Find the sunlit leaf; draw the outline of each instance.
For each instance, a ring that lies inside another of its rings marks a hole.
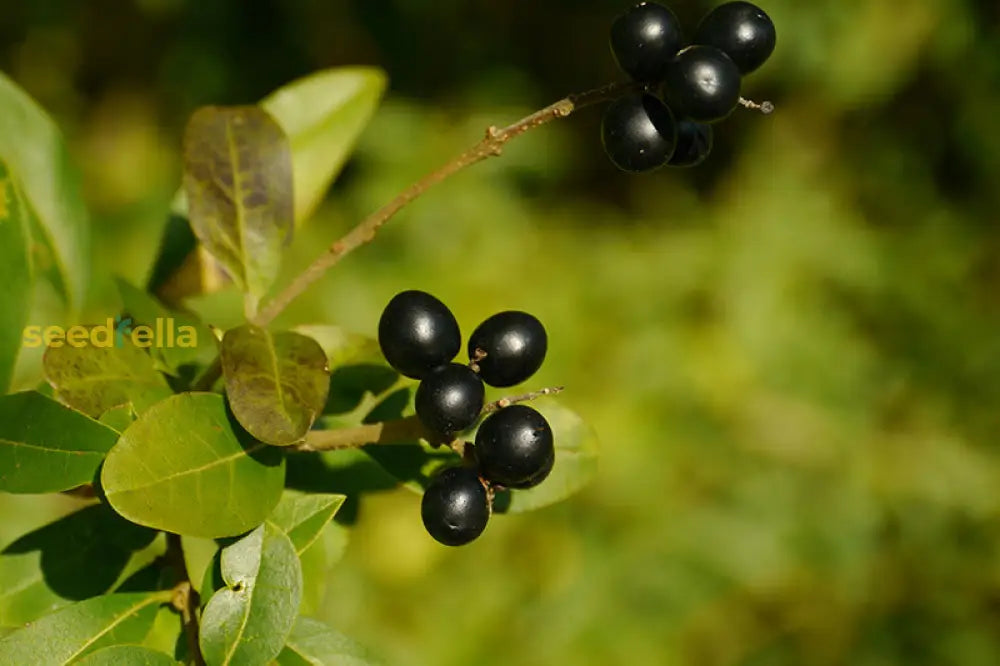
[[[155,532],[132,524],[124,520],[104,505],[93,505],[80,510],[19,538],[0,552],[0,625],[22,625],[69,603],[104,594],[111,590],[128,563],[133,553],[149,545],[155,537]]]
[[[279,666],[369,666],[381,662],[373,661],[365,648],[319,621],[305,617],[300,617],[289,635],[285,648],[278,656],[277,662]]]
[[[41,107],[4,74],[0,72],[0,125],[0,158],[7,166],[20,187],[29,206],[33,212],[33,242],[45,249],[53,264],[58,289],[64,294],[71,309],[79,306],[88,283],[90,235],[89,221],[80,190],[79,174],[70,162],[64,141],[57,127]]]
[[[379,69],[367,67],[344,67],[317,72],[279,88],[260,103],[283,128],[291,143],[294,169],[296,219],[301,221],[310,217],[352,151],[358,137],[374,112],[386,86],[386,75]]]
[[[323,529],[333,517],[346,499],[345,495],[323,494],[311,494],[307,495],[286,491],[281,500],[267,520],[271,524],[285,533],[291,540],[297,553],[301,554],[318,539]]]
[[[318,538],[299,555],[303,574],[303,592],[300,613],[306,615],[318,612],[322,607],[328,587],[327,580],[332,569],[342,558],[348,545],[349,529],[331,520],[323,528]]]
[[[165,368],[175,373],[182,366],[196,363],[206,365],[212,362],[218,350],[217,340],[209,328],[191,315],[169,309],[161,303],[153,296],[123,280],[116,279],[124,310],[133,321],[133,325],[145,325],[153,328],[157,344],[150,348],[151,354],[162,362]],[[178,344],[181,333],[194,338],[194,346]]]
[[[190,580],[196,584],[203,580],[206,571],[211,565],[212,561],[219,549],[218,545],[215,540],[201,537],[181,536],[182,547],[185,563]]]
[[[284,460],[281,450],[256,441],[243,431],[227,412],[224,399],[217,394],[187,393],[173,396],[148,410],[122,434],[119,442],[108,455],[102,470],[102,484],[107,500],[121,515],[136,523],[191,536],[218,537],[236,535],[262,523],[279,500],[284,483]]]
[[[23,392],[0,397],[0,491],[15,493],[42,493],[66,490],[92,481],[101,462],[117,440],[118,433],[86,416],[36,392]]]
[[[8,168],[0,157],[0,285],[4,285],[0,292],[0,393],[5,393],[9,388],[18,356],[23,343],[22,333],[26,325],[30,310],[33,278],[29,244],[30,236],[27,211],[21,195]]]
[[[281,128],[268,113],[257,106],[238,107],[204,107],[193,114],[186,128],[184,140],[184,184],[191,227],[201,242],[243,288],[247,296],[248,311],[252,313],[279,273],[282,246],[289,239],[294,225],[292,163],[288,140]]]
[[[98,650],[75,662],[79,666],[177,666],[178,662],[168,655],[159,651],[136,645],[117,645]]]
[[[325,404],[329,385],[329,373],[326,356],[320,346],[311,338],[292,332],[271,333],[260,327],[246,325],[226,332],[222,342],[221,359],[229,403],[238,420],[253,436],[266,443],[284,446],[300,441],[308,431]]]
[[[131,404],[138,413],[172,394],[164,378],[156,369],[150,355],[133,344],[125,323],[110,320],[105,324],[89,328],[86,337],[75,339],[68,337],[56,346],[48,346],[43,357],[43,366],[46,379],[54,389],[57,398],[75,409],[96,418],[114,407]]]
[[[299,561],[292,543],[282,531],[270,525],[263,525],[221,551],[221,573],[226,585],[212,596],[202,614],[200,642],[207,663],[222,666],[232,665],[251,666],[267,664],[280,653],[291,630],[300,606],[302,579]]]
[[[110,645],[141,642],[148,632],[155,618],[158,606],[170,600],[170,592],[115,594],[95,597],[69,606],[44,617],[9,635],[0,640],[0,656],[5,664],[17,665],[38,664],[53,666],[68,664],[91,652]]]

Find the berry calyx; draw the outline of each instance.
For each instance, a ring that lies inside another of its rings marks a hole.
[[[662,101],[650,94],[635,93],[623,96],[608,106],[603,117],[602,128],[602,140],[605,151],[611,161],[621,170],[636,173],[651,171],[664,165],[674,152],[676,140],[676,126],[672,112]]]
[[[457,321],[445,304],[430,294],[415,290],[400,292],[389,301],[380,318],[378,329],[378,339],[383,354],[390,365],[401,374],[411,378],[420,379],[431,370],[449,362],[456,356],[461,347],[461,335]]]
[[[659,4],[644,2],[628,10],[617,18],[612,25],[610,43],[613,54],[620,68],[636,82],[656,83],[662,80],[667,65],[683,44],[680,22],[671,10]]]
[[[663,90],[666,102],[678,117],[703,122],[715,122],[728,116],[737,105],[740,97],[741,76],[736,64],[722,51],[712,46],[696,45],[680,50],[668,68]]]
[[[771,55],[776,45],[776,29],[770,17],[760,8],[748,2],[737,1],[723,4],[710,11],[699,24],[694,42],[698,44],[710,45],[721,50],[731,58],[743,75],[747,74],[759,68]]]
[[[484,531],[490,516],[489,500],[486,489],[473,469],[457,467],[443,470],[432,480],[426,489],[421,504],[421,515],[426,530],[436,541],[449,546],[457,546],[466,544],[474,540]]]
[[[713,126],[688,120],[683,120],[677,123],[677,144],[673,155],[667,163],[668,166],[679,167],[693,167],[703,162],[711,152],[713,145]]]
[[[535,317],[522,311],[506,311],[494,315],[482,322],[474,331],[468,341],[469,360],[476,360],[477,350],[485,353],[485,357],[476,361],[480,376],[488,385],[496,387],[509,387],[520,383],[531,377],[541,366],[547,352],[547,335],[542,323]]]
[[[554,459],[554,446],[552,430],[545,418],[533,408],[517,404],[500,410],[486,418],[480,426],[475,439],[475,451],[482,475],[491,482],[510,487],[516,487],[535,480]]]
[[[418,387],[415,397],[415,406],[417,415],[426,428],[441,435],[449,435],[467,429],[476,422],[484,405],[485,389],[482,379],[466,365],[451,363],[436,368],[425,375]]]

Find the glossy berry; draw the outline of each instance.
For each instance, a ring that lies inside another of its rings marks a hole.
[[[392,298],[382,313],[378,328],[379,343],[383,354],[390,365],[400,373],[410,378],[421,378],[432,369],[447,363],[455,357],[461,347],[460,329],[454,316],[443,302],[426,292],[412,290],[401,292]]]
[[[715,47],[726,53],[734,62],[742,74],[747,74],[757,69],[767,60],[774,50],[776,42],[776,32],[774,24],[768,15],[758,7],[748,2],[737,1],[726,3],[717,7],[707,14],[698,27],[694,42]]]
[[[611,28],[611,49],[620,68],[634,80],[639,82],[654,83],[661,81],[667,65],[683,44],[679,20],[670,9],[655,3],[642,3],[630,9],[616,19]]]
[[[475,471],[470,468],[446,468],[432,480],[424,493],[421,505],[422,518],[425,528],[433,538],[444,545],[455,546],[463,545],[476,539],[484,530],[490,517],[489,501],[486,490]]]
[[[674,167],[693,167],[704,161],[710,153],[713,145],[713,126],[688,120],[684,120],[677,123],[677,145],[673,155],[667,164]]]
[[[490,481],[509,487],[515,487],[533,480],[541,474],[554,456],[553,434],[549,425],[543,416],[532,408],[525,405],[512,405],[496,412],[484,420],[477,433],[475,441],[475,451],[482,475]]]
[[[488,384],[495,387],[509,387],[520,383],[531,377],[540,367],[547,352],[547,334],[540,321],[528,313],[517,311],[505,311],[492,316],[480,324],[471,335],[468,344],[469,360],[475,358],[478,349],[487,355],[477,362],[480,376]]]
[[[606,109],[602,124],[602,140],[606,154],[615,165],[624,171],[636,173],[650,171],[662,166],[673,155],[676,138],[676,128],[673,116],[669,108],[657,98],[648,94],[635,93],[626,95],[612,103]]]
[[[695,45],[681,50],[670,64],[664,84],[664,95],[667,103],[679,117],[702,122],[713,122],[725,118],[737,105],[740,95],[741,75],[734,62],[723,52],[712,46]]]
[[[555,460],[555,455],[554,451],[544,466],[534,475],[524,482],[508,486],[509,488],[518,489],[528,489],[536,486],[543,482],[550,474],[553,469]]]
[[[468,366],[452,363],[434,369],[423,378],[418,387],[415,398],[416,413],[425,427],[436,433],[447,435],[466,429],[475,423],[484,405],[485,389],[481,378]]]

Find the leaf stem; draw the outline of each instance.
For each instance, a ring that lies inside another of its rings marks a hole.
[[[630,82],[610,84],[590,91],[568,96],[503,128],[489,127],[483,139],[441,167],[431,172],[410,186],[385,205],[365,218],[345,235],[336,241],[253,318],[252,323],[263,327],[275,320],[288,306],[331,268],[356,249],[372,241],[381,227],[406,206],[430,189],[456,173],[487,158],[501,155],[503,148],[508,142],[530,130],[570,115],[580,109],[619,97],[623,93],[641,86]]]
[[[184,558],[181,537],[178,533],[166,533],[167,547],[165,558],[174,570],[177,580],[173,590],[173,594],[171,602],[174,608],[181,613],[183,628],[187,643],[189,657],[196,666],[205,666],[205,662],[200,650],[198,617],[199,597],[191,582]]]
[[[307,433],[305,441],[286,450],[296,452],[309,452],[339,450],[381,444],[398,444],[423,439],[435,445],[450,444],[455,448],[455,442],[449,442],[426,429],[417,416],[413,415],[408,417],[352,427],[327,430],[314,430]],[[486,415],[514,404],[560,393],[565,387],[558,386],[544,388],[537,391],[499,399],[485,405],[481,413]]]

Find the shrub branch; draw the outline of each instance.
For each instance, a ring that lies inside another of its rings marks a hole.
[[[499,156],[508,142],[530,130],[570,115],[579,109],[613,99],[640,86],[634,83],[614,83],[594,90],[568,96],[503,128],[491,126],[482,140],[441,167],[425,176],[410,186],[385,205],[364,219],[345,235],[336,241],[253,318],[253,323],[263,327],[275,320],[288,306],[331,268],[356,249],[372,241],[380,229],[403,208],[433,187],[458,172],[490,157]]]

